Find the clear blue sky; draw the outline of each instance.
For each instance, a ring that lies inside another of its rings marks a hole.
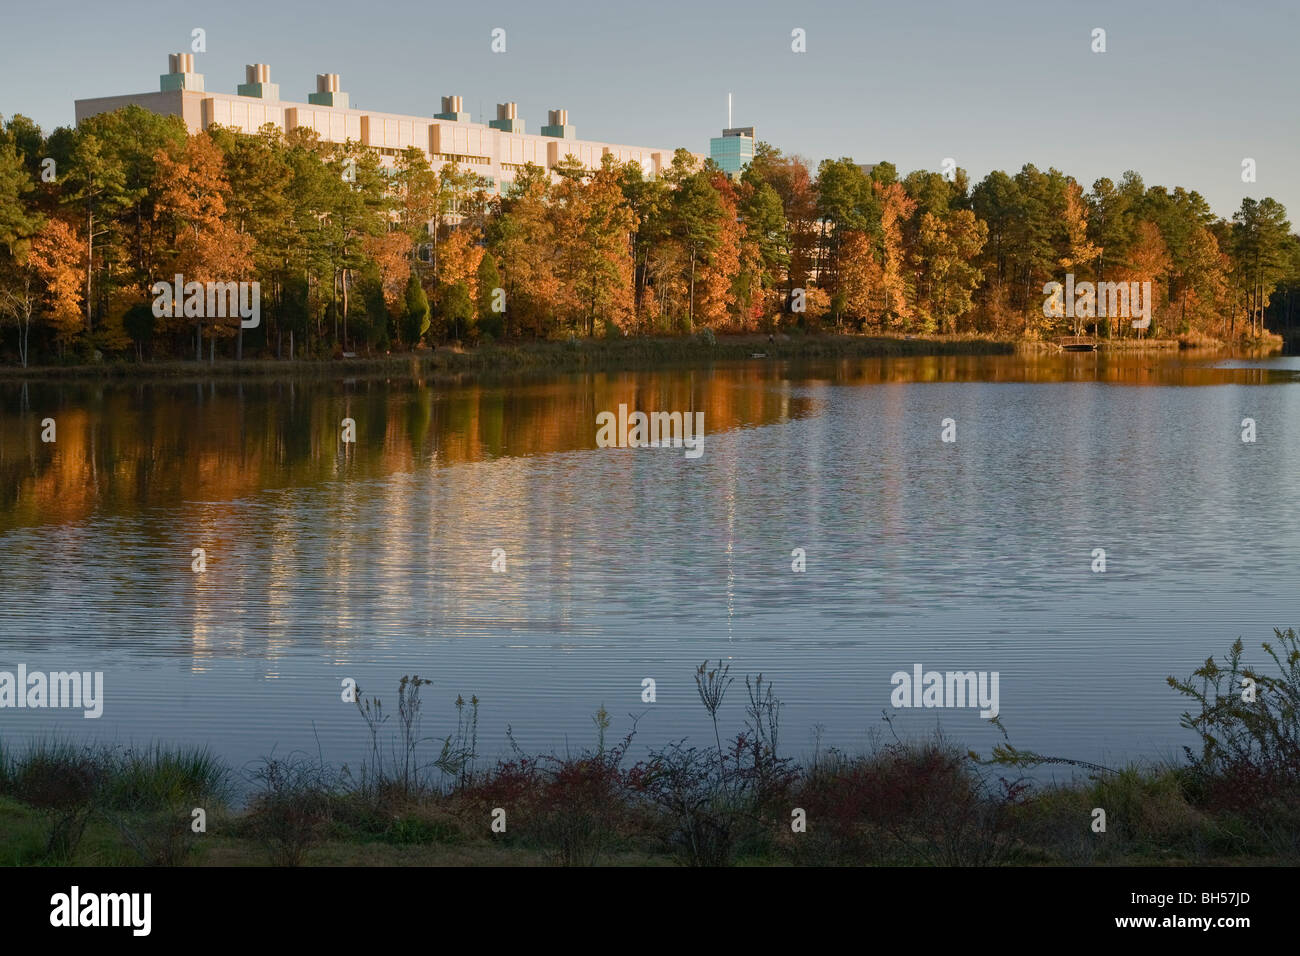
[[[207,52],[195,58],[210,90],[233,91],[247,62],[267,62],[284,98],[303,100],[318,72],[339,72],[355,106],[431,116],[443,94],[459,93],[476,120],[486,119],[497,101],[516,100],[530,132],[539,130],[548,108],[566,107],[580,137],[639,145],[684,146],[702,153],[726,121],[726,94],[735,94],[735,125],[755,125],[760,138],[812,160],[848,155],[863,163],[891,159],[903,173],[954,158],[977,180],[992,169],[1018,170],[1024,162],[1060,168],[1085,184],[1135,168],[1148,184],[1183,185],[1203,193],[1217,213],[1229,216],[1244,195],[1278,198],[1300,228],[1300,37],[1294,0],[1099,2],[807,2],[647,0],[643,2],[512,2],[476,3],[319,1],[290,7],[266,2],[7,2],[0,9],[0,114],[26,113],[47,129],[72,123],[74,98],[155,90],[168,53],[187,50],[192,27],[207,29]],[[492,28],[507,29],[507,53],[490,52]],[[807,53],[791,53],[791,29],[807,30]],[[1258,182],[1241,183],[1242,158],[1257,160]],[[1107,53],[1091,52],[1091,30],[1107,30]]]

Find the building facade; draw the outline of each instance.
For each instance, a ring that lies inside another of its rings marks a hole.
[[[577,139],[566,109],[551,110],[539,133],[529,135],[514,103],[497,104],[497,118],[485,124],[472,122],[460,96],[442,96],[442,111],[429,118],[351,108],[337,74],[317,74],[315,91],[303,102],[280,100],[278,84],[272,83],[269,65],[248,65],[245,80],[234,93],[206,92],[203,75],[194,71],[193,53],[169,56],[169,72],[160,76],[158,92],[76,100],[76,121],[133,104],[160,114],[181,116],[191,134],[217,125],[252,134],[269,122],[284,132],[299,128],[313,129],[323,141],[337,143],[356,141],[379,152],[383,166],[392,166],[397,153],[412,146],[423,150],[436,170],[452,160],[489,181],[493,190],[503,191],[528,162],[549,170],[570,156],[589,169],[598,169],[606,154],[622,163],[636,162],[646,176],[655,177],[671,165],[674,149],[623,145]]]
[[[725,173],[734,178],[740,175],[744,167],[753,160],[755,139],[754,127],[724,129],[721,137],[715,137],[710,140],[710,157]]]

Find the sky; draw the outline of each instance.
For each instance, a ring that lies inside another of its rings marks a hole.
[[[1070,2],[864,2],[674,1],[439,2],[328,0],[292,5],[271,2],[85,2],[0,0],[0,115],[27,114],[47,130],[73,123],[75,98],[155,91],[170,52],[190,51],[192,29],[206,30],[206,50],[194,58],[209,90],[234,92],[247,63],[268,63],[283,99],[304,101],[317,73],[337,72],[355,107],[426,116],[439,111],[441,95],[459,94],[476,122],[491,119],[497,102],[515,101],[530,133],[539,131],[548,109],[566,108],[579,137],[631,145],[687,148],[704,154],[727,121],[727,93],[734,97],[733,125],[755,127],[758,138],[811,161],[847,155],[864,164],[889,159],[901,171],[939,169],[951,157],[977,181],[994,168],[1014,172],[1026,163],[1061,169],[1085,185],[1135,169],[1148,185],[1181,185],[1200,192],[1218,215],[1230,216],[1245,196],[1273,196],[1300,228],[1300,68],[1296,53],[1300,4],[1293,0]],[[505,29],[505,53],[492,53],[492,30]],[[1242,162],[1255,160],[1256,182],[1242,182]],[[791,50],[796,28],[805,31],[806,53]],[[1092,51],[1097,28],[1105,29],[1105,53]]]

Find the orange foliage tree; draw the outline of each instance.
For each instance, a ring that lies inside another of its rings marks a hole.
[[[32,243],[28,264],[45,288],[43,315],[44,321],[55,330],[55,338],[61,349],[73,341],[85,328],[85,319],[82,310],[83,277],[86,269],[85,242],[76,228],[59,219],[51,219],[37,235]]]

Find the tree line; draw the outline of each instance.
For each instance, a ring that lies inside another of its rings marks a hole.
[[[973,186],[964,170],[899,172],[888,161],[865,167],[845,157],[811,164],[763,142],[737,179],[681,149],[656,179],[609,156],[593,171],[569,158],[549,171],[527,164],[500,193],[472,169],[449,162],[436,171],[420,149],[398,151],[389,167],[360,143],[323,143],[311,130],[265,127],[252,136],[217,127],[189,135],[182,120],[130,106],[48,134],[19,114],[0,128],[0,362],[80,362],[109,356],[151,357],[327,356],[459,343],[697,332],[772,332],[795,329],[905,334],[976,334],[1033,339],[1081,330],[1078,320],[1045,316],[1043,286],[1072,272],[1076,282],[1151,282],[1154,304],[1151,334],[1236,342],[1290,326],[1294,294],[1300,290],[1300,246],[1280,202],[1247,198],[1230,220],[1217,217],[1197,191],[1146,185],[1135,171],[1084,186],[1057,169],[991,173]],[[256,281],[260,288],[261,322],[246,330],[236,317],[156,315],[151,288],[178,275],[199,282]],[[1087,331],[1108,337],[1143,334],[1114,316],[1086,321]]]

